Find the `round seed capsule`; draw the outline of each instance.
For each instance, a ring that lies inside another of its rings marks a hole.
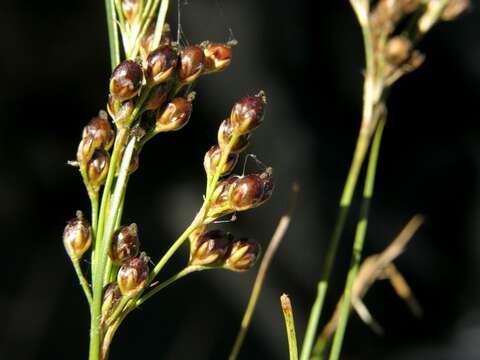
[[[139,64],[132,60],[124,60],[114,69],[110,79],[110,92],[114,99],[122,102],[130,99],[137,95],[140,90],[143,78],[143,74],[142,69]]]

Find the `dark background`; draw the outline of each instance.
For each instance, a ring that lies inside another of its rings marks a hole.
[[[142,153],[141,166],[130,182],[124,220],[138,223],[143,247],[155,261],[190,221],[201,202],[204,180],[202,156],[215,140],[216,129],[237,98],[264,88],[269,102],[265,123],[256,133],[249,151],[276,169],[276,192],[265,206],[241,215],[236,223],[221,225],[239,236],[252,236],[266,246],[284,207],[291,182],[298,179],[302,188],[292,225],[272,265],[240,359],[287,359],[287,344],[278,297],[286,291],[293,300],[298,337],[302,339],[327,241],[335,221],[336,207],[351,158],[360,119],[363,57],[360,31],[347,1],[311,2],[275,1],[191,0],[180,8],[185,38],[193,44],[204,40],[223,41],[229,39],[229,27],[239,42],[229,71],[200,80],[191,123],[182,131],[157,138]],[[83,125],[105,105],[110,70],[103,1],[2,2],[0,13],[0,138],[0,208],[2,271],[0,290],[0,359],[83,359],[87,358],[89,313],[61,240],[62,227],[78,208],[88,212],[88,202],[79,174],[65,163],[74,158]],[[384,280],[374,285],[364,301],[385,330],[384,337],[377,337],[353,314],[348,328],[342,359],[480,359],[479,225],[480,117],[480,14],[477,3],[469,14],[455,22],[440,24],[419,46],[428,58],[422,67],[396,84],[389,101],[389,116],[380,158],[365,255],[381,251],[415,213],[425,214],[428,220],[396,263],[424,308],[424,318],[416,319]],[[226,359],[235,336],[256,272],[241,274],[214,272],[194,274],[150,301],[124,323],[113,343],[111,358],[194,359]],[[339,251],[325,313],[329,315],[343,287],[355,224],[352,216]],[[185,263],[187,255],[184,250],[166,270],[173,273]],[[172,1],[171,24],[176,29],[176,3]],[[359,213],[357,203],[351,215]]]

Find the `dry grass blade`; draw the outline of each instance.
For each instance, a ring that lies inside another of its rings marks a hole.
[[[423,215],[415,215],[407,224],[399,234],[387,247],[383,252],[367,257],[363,262],[360,268],[352,290],[352,305],[361,319],[377,334],[383,334],[383,329],[372,316],[363,302],[362,299],[375,281],[386,278],[388,278],[397,294],[401,298],[405,301],[414,315],[421,316],[422,310],[418,302],[415,298],[405,279],[396,268],[392,262],[404,251],[408,243],[424,221]],[[325,344],[335,331],[340,313],[340,306],[342,299],[340,299],[337,305],[334,313],[329,321],[323,329],[319,340]]]

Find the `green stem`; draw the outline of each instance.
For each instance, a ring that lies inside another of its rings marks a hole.
[[[106,227],[105,225],[107,218],[111,219],[115,209],[114,205],[110,203],[110,197],[113,181],[115,176],[120,155],[128,136],[128,130],[124,128],[120,128],[116,137],[108,174],[103,193],[98,224],[98,230],[95,245],[95,271],[92,275],[93,281],[93,300],[90,335],[90,345],[89,360],[98,360],[100,355],[100,346],[101,340],[100,321],[103,285],[103,280],[106,262],[106,249],[108,249],[108,238],[110,219]],[[117,182],[117,188],[120,182],[120,176]],[[124,155],[124,160],[128,156]]]
[[[306,331],[301,354],[301,360],[309,360],[319,321],[321,315],[326,294],[328,287],[328,282],[337,250],[339,241],[343,232],[344,227],[358,179],[359,174],[371,141],[372,131],[376,126],[378,119],[376,109],[381,93],[382,88],[377,81],[373,42],[368,19],[368,15],[369,10],[368,6],[369,2],[362,2],[357,0],[350,0],[352,6],[356,14],[362,30],[366,63],[366,67],[363,94],[364,94],[361,126],[354,155],[344,188],[340,202],[340,208],[332,237],[330,241],[326,256],[320,281],[317,286],[317,295],[314,303],[312,307]],[[363,6],[367,3],[367,9]]]
[[[385,123],[385,119],[381,118],[376,130],[371,149],[363,193],[363,200],[359,219],[357,225],[354,242],[350,268],[347,279],[346,286],[341,306],[341,310],[338,323],[333,342],[332,348],[329,359],[332,360],[337,360],[340,354],[351,305],[351,295],[353,286],[358,270],[360,264],[361,256],[368,224],[368,216],[370,207],[371,199],[373,195],[375,179],[381,140]]]
[[[154,0],[149,10],[150,11],[146,11],[146,16],[142,16],[143,23],[140,31],[137,35],[134,41],[135,45],[132,50],[127,56],[129,58],[134,58],[138,52],[141,40],[146,34],[154,17],[160,3],[160,0]],[[167,9],[164,9],[162,23],[165,18]],[[162,0],[162,4],[163,2],[166,0]],[[160,29],[161,32],[164,29]],[[159,21],[157,18],[157,22]],[[168,9],[168,3],[167,6]]]
[[[90,288],[88,282],[84,276],[78,259],[72,259],[72,262],[78,278],[89,304],[91,310],[92,302],[92,296]]]
[[[281,301],[281,306],[285,321],[288,340],[289,350],[289,356],[290,360],[298,360],[298,353],[296,336],[295,331],[295,327],[292,308],[291,303],[289,297],[285,294],[283,294],[280,299]]]
[[[132,298],[124,297],[126,296],[122,297],[120,301],[116,307],[114,311],[111,315],[107,320],[106,323],[107,327],[111,326],[119,317],[121,314],[125,306],[131,299]]]
[[[160,42],[166,15],[168,8],[169,4],[169,0],[162,0],[157,18],[156,26],[155,27],[154,36],[151,47],[154,49],[158,46]]]
[[[89,195],[91,204],[91,208],[92,214],[91,213],[92,229],[92,237],[94,240],[94,245],[96,242],[98,226],[98,214],[99,210],[98,193],[92,194],[91,195],[89,191]],[[91,268],[92,278],[93,280],[93,275],[95,272],[95,253],[94,248],[93,246],[91,253]]]
[[[116,20],[116,14],[115,9],[114,0],[105,0],[105,6],[106,12],[108,33],[110,49],[111,68],[114,69],[116,65],[120,62],[120,52],[119,45],[118,30]]]
[[[321,278],[317,286],[317,293],[316,298],[311,310],[302,348],[301,356],[301,360],[309,360],[311,351],[316,334],[328,286],[328,282],[336,254],[340,238],[341,238],[353,195],[358,179],[359,174],[366,155],[371,138],[369,134],[365,132],[360,132],[357,142],[353,158],[341,198],[337,220],[335,226],[324,261]]]

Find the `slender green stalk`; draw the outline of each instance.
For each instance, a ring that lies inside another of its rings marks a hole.
[[[110,203],[110,195],[111,189],[116,172],[120,154],[128,137],[128,129],[120,128],[117,134],[110,164],[110,167],[104,190],[100,212],[97,239],[95,246],[95,273],[92,274],[93,280],[93,300],[90,339],[90,360],[98,360],[100,355],[100,321],[104,274],[105,272],[107,252],[113,226],[120,200],[120,193],[121,189],[124,185],[135,143],[135,137],[131,140],[125,151],[124,157],[121,165],[119,177],[117,179],[115,190]],[[109,210],[107,215],[107,209]]]
[[[343,232],[344,227],[358,179],[359,174],[367,152],[370,140],[370,136],[366,132],[361,132],[358,139],[354,155],[340,201],[340,205],[337,220],[335,226],[324,261],[321,278],[317,286],[317,293],[315,301],[312,307],[302,348],[301,356],[301,360],[309,360],[323,306],[328,287],[328,283],[335,258],[339,242]]]
[[[341,310],[337,328],[334,338],[329,360],[337,360],[339,357],[351,306],[351,297],[353,285],[360,265],[361,255],[367,230],[370,205],[373,193],[377,166],[381,140],[386,119],[382,118],[378,124],[372,144],[368,165],[363,194],[363,200],[359,219],[356,230],[351,261],[351,265],[346,282],[346,286],[341,306]]]
[[[285,294],[283,294],[280,299],[281,301],[281,306],[285,321],[288,340],[290,360],[298,360],[297,339],[296,341],[295,327],[292,308],[290,298]]]
[[[376,71],[373,43],[368,19],[369,1],[353,0],[349,0],[356,14],[362,30],[366,63],[365,79],[364,84],[364,95],[361,126],[354,155],[341,198],[339,211],[333,234],[329,244],[323,266],[321,278],[317,286],[317,293],[315,301],[312,307],[306,331],[301,354],[301,360],[308,360],[310,357],[328,287],[328,283],[340,240],[348,214],[354,192],[358,181],[358,177],[371,141],[372,133],[375,128],[378,121],[378,111],[376,111],[383,87],[379,85],[378,79],[375,75]]]
[[[93,196],[90,196],[91,208],[92,215],[91,213],[92,233],[92,237],[95,244],[96,240],[98,227],[98,223],[99,203],[98,192]],[[92,249],[91,254],[91,273],[94,274],[95,272],[95,253],[94,249]]]
[[[142,39],[146,34],[154,17],[160,3],[160,0],[154,0],[151,4],[150,9],[147,9],[142,17],[142,24],[141,29],[137,36],[134,40],[135,45],[127,56],[129,58],[135,57],[138,52],[140,44],[140,39]],[[163,10],[165,11],[158,15],[163,14],[163,20],[160,22],[163,22],[166,15],[166,9]],[[160,33],[163,29],[163,25],[162,24],[162,29],[160,29]],[[163,2],[166,0],[162,0],[162,4]],[[160,21],[157,19],[157,23]],[[168,3],[166,6],[168,7]]]
[[[110,49],[111,68],[114,69],[116,65],[120,62],[120,52],[118,31],[114,0],[105,0],[105,6],[106,12],[108,33]]]
[[[119,317],[124,309],[125,305],[132,299],[127,297],[123,296],[120,301],[116,307],[114,311],[111,315],[107,320],[106,323],[107,327],[112,325]]]
[[[157,20],[154,33],[154,37],[152,43],[152,49],[154,49],[158,46],[160,42],[166,15],[168,8],[169,4],[169,0],[162,0],[157,18]]]
[[[84,276],[78,259],[72,259],[72,262],[78,278],[89,304],[89,305],[91,309],[92,303],[92,296],[90,288],[88,282]]]
[[[238,356],[254,312],[266,275],[267,271],[275,253],[289,226],[293,210],[296,202],[296,198],[299,190],[298,184],[294,183],[292,187],[292,191],[289,205],[285,214],[281,217],[276,229],[270,241],[264,256],[260,265],[244,316],[241,322],[240,328],[228,359],[231,360],[236,360]]]

